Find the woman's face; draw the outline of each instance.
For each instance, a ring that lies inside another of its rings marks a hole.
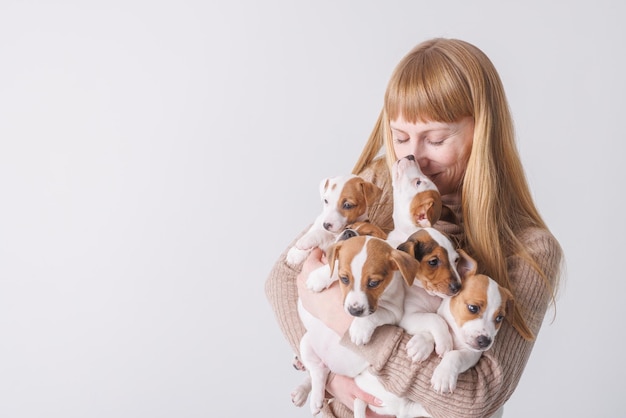
[[[456,122],[451,123],[439,122],[423,122],[409,123],[401,117],[390,122],[394,150],[397,158],[402,158],[410,154],[414,156],[424,174],[430,178],[437,186],[442,195],[447,195],[458,191],[466,169],[473,141],[474,126],[473,117],[465,117]]]

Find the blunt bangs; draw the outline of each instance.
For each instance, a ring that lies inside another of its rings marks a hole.
[[[473,100],[470,87],[467,80],[445,51],[441,51],[435,44],[422,49],[418,49],[411,52],[400,62],[392,75],[386,91],[384,104],[389,120],[395,120],[401,116],[409,123],[433,121],[453,123],[466,116],[473,116]]]

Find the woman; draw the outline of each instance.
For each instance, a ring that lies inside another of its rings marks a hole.
[[[302,283],[307,273],[322,264],[320,251],[314,251],[304,263],[301,272],[286,265],[282,254],[267,280],[266,291],[282,330],[296,352],[304,330],[297,315],[296,302],[299,295],[307,309],[344,337],[343,343],[366,358],[387,389],[421,403],[434,417],[487,417],[501,415],[503,405],[511,396],[519,381],[548,307],[554,299],[562,256],[561,248],[543,221],[534,204],[516,148],[512,121],[502,84],[494,66],[483,52],[467,42],[450,39],[434,39],[419,44],[403,58],[394,71],[386,91],[382,113],[353,171],[384,189],[380,204],[370,212],[370,220],[388,231],[393,228],[391,184],[389,170],[394,160],[412,154],[421,168],[437,185],[444,201],[457,215],[457,224],[439,222],[434,226],[448,235],[478,262],[479,270],[513,292],[516,302],[514,312],[502,326],[492,349],[485,353],[476,366],[461,375],[453,394],[437,394],[430,388],[430,378],[439,360],[435,354],[420,364],[412,364],[404,348],[411,337],[398,327],[386,326],[379,328],[368,345],[357,347],[345,335],[351,319],[342,309],[337,285],[319,294],[310,293]],[[326,416],[350,417],[352,400],[356,395],[369,403],[376,402],[371,395],[362,393],[349,377],[334,375],[327,382],[327,392],[335,399],[323,410]],[[376,157],[384,146],[386,158]]]

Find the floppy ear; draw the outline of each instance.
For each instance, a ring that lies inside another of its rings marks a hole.
[[[416,226],[427,227],[431,227],[440,219],[442,208],[441,199],[438,191],[432,190],[428,190],[421,193],[419,201],[412,202],[410,211],[414,216]]]
[[[414,251],[415,247],[415,242],[410,240],[407,240],[397,246],[397,250],[407,253],[413,257],[414,257],[415,253]]]
[[[365,197],[366,203],[368,207],[372,206],[376,202],[378,201],[382,194],[382,189],[377,186],[373,183],[362,179],[361,186],[362,190]]]
[[[504,302],[507,316],[508,316],[509,313],[513,312],[515,302],[513,294],[508,289],[503,287],[504,286],[499,286],[500,292]]]
[[[458,249],[457,251],[461,257],[457,265],[457,270],[461,278],[464,279],[469,276],[476,274],[477,268],[477,262],[471,257],[462,249]]]
[[[339,251],[344,241],[340,241],[336,243],[332,245],[331,245],[328,251],[327,260],[330,270],[330,274],[332,277],[334,269],[339,253]]]
[[[395,249],[391,251],[390,256],[391,261],[395,263],[398,269],[406,282],[410,286],[412,286],[419,268],[420,266],[418,262],[409,254],[400,250],[395,250]]]

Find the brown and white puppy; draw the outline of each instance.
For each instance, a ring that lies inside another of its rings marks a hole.
[[[407,345],[407,351],[414,361],[419,362],[427,358],[435,350],[439,356],[452,349],[453,344],[452,337],[446,327],[442,327],[444,320],[436,313],[443,299],[448,298],[458,293],[461,288],[461,274],[475,267],[476,262],[463,251],[455,249],[451,242],[444,234],[431,227],[420,229],[409,236],[406,241],[398,246],[399,249],[412,255],[420,264],[419,274],[423,275],[421,280],[416,280],[413,286],[407,289],[404,302],[404,313],[399,325],[413,336]],[[427,329],[437,329],[441,331],[433,334],[434,339],[426,338],[421,331],[423,326],[433,323],[441,326],[429,325]]]
[[[392,167],[393,207],[393,213],[394,229],[389,233],[388,240],[392,246],[396,246],[405,241],[407,237],[421,227],[431,227],[440,219],[442,212],[442,203],[440,194],[437,187],[428,177],[424,175],[415,159],[411,154],[396,161]]]
[[[346,226],[343,232],[336,237],[336,242],[342,241],[357,236],[373,236],[385,240],[387,235],[380,227],[368,221],[358,221]],[[337,269],[331,270],[331,264],[328,263],[321,266],[315,270],[309,273],[309,277],[307,279],[307,287],[313,291],[318,292],[326,288],[336,281],[338,280]]]
[[[397,324],[402,315],[405,286],[410,286],[416,277],[419,263],[408,254],[392,247],[384,240],[370,236],[356,236],[345,240],[337,242],[329,251],[328,260],[332,270],[336,269],[341,289],[344,310],[354,317],[349,332],[352,341],[358,345],[367,343],[378,326],[385,324]],[[292,392],[292,401],[300,407],[306,399],[309,390],[311,411],[315,416],[321,409],[325,392],[325,383],[330,372],[354,377],[364,370],[368,365],[364,359],[340,344],[340,336],[304,309],[299,300],[298,309],[301,318],[307,330],[300,343],[300,359],[309,374],[307,380]]]
[[[382,191],[378,186],[355,175],[349,175],[323,179],[320,184],[320,194],[323,205],[323,209],[307,232],[297,240],[294,246],[288,251],[286,259],[289,264],[296,265],[302,262],[314,247],[319,247],[325,252],[347,225],[354,222],[367,220],[369,208],[380,199]]]
[[[505,317],[512,309],[513,297],[510,291],[500,286],[492,279],[485,275],[476,274],[476,263],[471,264],[471,258],[466,269],[462,269],[462,288],[456,295],[444,298],[437,311],[443,322],[424,321],[417,324],[421,329],[420,334],[425,336],[429,334],[431,343],[435,335],[451,331],[453,338],[453,349],[444,353],[442,359],[435,369],[431,381],[434,390],[440,393],[454,392],[459,375],[475,365],[479,360],[483,352],[491,347]],[[380,414],[401,417],[431,417],[421,404],[388,392],[374,375],[366,369],[356,377],[355,381],[360,388],[382,400],[383,407],[369,405],[370,409]],[[355,417],[364,418],[367,405],[360,403],[355,409]]]

